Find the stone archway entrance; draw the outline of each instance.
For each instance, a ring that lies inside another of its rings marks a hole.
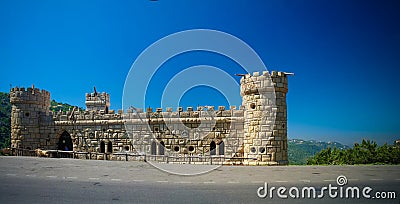
[[[67,131],[65,131],[60,135],[58,143],[58,150],[69,151],[73,151],[73,146],[72,139],[70,135]]]

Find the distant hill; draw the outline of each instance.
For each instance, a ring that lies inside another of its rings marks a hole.
[[[308,141],[300,139],[292,139],[288,140],[288,150],[289,164],[299,165],[303,165],[307,163],[307,159],[314,156],[316,154],[322,150],[328,148],[326,147],[331,147],[332,149],[335,147],[339,149],[348,149],[349,147],[345,145],[341,144],[337,142],[324,142],[312,140]]]
[[[10,98],[9,93],[0,92],[0,148],[10,147],[11,123],[11,109]],[[74,109],[73,108],[73,106],[69,105],[69,104],[56,102],[55,100],[52,100],[50,110],[54,112],[63,111],[63,112]],[[82,107],[78,109],[82,110]]]

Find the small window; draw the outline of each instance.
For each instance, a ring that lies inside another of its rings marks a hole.
[[[180,150],[179,146],[175,146],[174,149],[175,152],[179,152],[179,148]]]
[[[194,151],[194,147],[193,146],[189,146],[188,150],[191,152]]]
[[[113,149],[112,143],[110,140],[107,144],[107,151],[108,153],[112,153]]]
[[[251,153],[256,153],[256,148],[255,147],[251,147],[251,150],[250,148]]]
[[[100,153],[105,153],[105,143],[106,142],[102,141],[100,143],[100,151],[99,149]]]
[[[157,149],[156,151],[157,144],[154,140],[151,144],[151,155],[156,155],[156,153]]]
[[[266,151],[265,147],[261,147],[260,146],[259,151],[261,154],[265,153],[265,149]]]
[[[185,130],[184,129],[181,133],[182,138],[183,137],[187,137],[188,136],[188,132]]]
[[[225,149],[224,151],[225,145],[224,147],[224,142],[222,141],[219,145],[219,155],[224,155]]]
[[[216,155],[216,144],[213,140],[210,144],[210,155]]]
[[[29,117],[30,115],[29,111],[28,113],[27,111],[25,114],[26,117]]]
[[[251,109],[255,109],[256,107],[255,103],[251,103],[250,106]]]
[[[164,149],[165,145],[163,141],[161,141],[159,147],[158,146],[159,155],[164,155]]]

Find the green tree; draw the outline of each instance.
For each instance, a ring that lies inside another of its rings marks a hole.
[[[361,144],[355,143],[353,147],[347,150],[343,150],[335,148],[333,150],[329,147],[318,152],[315,156],[308,159],[307,164],[312,165],[334,165],[347,164],[351,165],[356,164],[400,164],[400,147],[397,145],[389,145],[385,144],[379,147],[376,142],[368,140],[362,140]]]

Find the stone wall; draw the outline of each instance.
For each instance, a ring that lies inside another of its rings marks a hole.
[[[51,113],[49,109],[50,105],[50,93],[46,91],[32,88],[12,88],[10,92],[10,100],[12,104],[12,148],[73,150],[79,152],[95,152],[100,153],[99,160],[104,158],[101,153],[110,154],[113,159],[113,153],[120,152],[131,152],[144,155],[160,155],[176,157],[197,156],[201,157],[214,155],[229,158],[233,157],[244,158],[240,163],[251,165],[287,165],[287,121],[286,94],[288,90],[287,75],[282,72],[257,72],[241,77],[241,95],[243,99],[242,106],[238,108],[234,106],[227,108],[220,106],[214,111],[214,107],[209,106],[189,107],[184,110],[181,106],[175,111],[170,108],[158,108],[154,110],[150,108],[143,110],[134,108],[124,111],[120,110],[116,113],[112,110],[108,110],[110,103],[109,93],[86,93],[86,111],[80,111],[76,109],[66,112]],[[232,161],[224,160],[228,163],[236,163]]]

